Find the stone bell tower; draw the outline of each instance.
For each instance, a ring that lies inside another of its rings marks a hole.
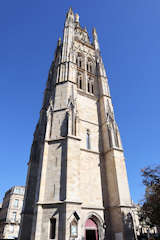
[[[93,42],[90,41],[86,28],[81,27],[78,14],[74,14],[70,7],[65,20],[63,42],[59,38],[54,58],[50,68],[41,111],[39,120],[34,134],[34,138],[31,150],[26,186],[25,200],[19,237],[19,240],[46,240],[50,239],[63,240],[100,240],[104,239],[125,240],[130,240],[134,239],[134,235],[131,212],[132,207],[129,190],[123,150],[118,127],[115,120],[111,98],[106,74],[100,52],[97,34],[95,29],[93,29]]]

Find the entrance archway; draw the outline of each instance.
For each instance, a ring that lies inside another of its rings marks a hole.
[[[87,220],[85,224],[85,240],[97,240],[99,239],[98,234],[98,229],[97,225],[94,221],[94,220],[90,218],[88,219]]]

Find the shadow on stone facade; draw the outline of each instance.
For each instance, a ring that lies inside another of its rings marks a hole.
[[[108,239],[112,240],[113,239],[111,227],[111,223],[110,214],[108,206],[109,199],[108,196],[108,191],[106,179],[106,167],[104,162],[103,151],[102,131],[101,126],[100,125],[99,128],[99,150],[101,155],[100,156],[100,162],[99,164],[101,177],[102,195],[103,201],[103,205],[105,209],[104,213],[104,217],[105,223],[104,222],[105,235],[104,239]],[[99,112],[98,113],[98,122],[102,122],[101,119],[100,109],[99,102],[97,102],[97,108]]]
[[[34,137],[31,149],[30,159],[28,165],[28,176],[27,180],[24,205],[24,209],[22,212],[22,218],[21,223],[21,225],[25,226],[20,230],[20,235],[19,239],[22,240],[26,240],[30,238],[32,230],[33,224],[36,224],[37,214],[34,214],[35,205],[39,199],[39,193],[38,189],[40,189],[40,182],[41,181],[37,180],[41,178],[42,166],[44,149],[45,143],[44,145],[45,139],[46,130],[47,122],[47,109],[49,108],[50,100],[55,98],[55,90],[51,91],[54,86],[51,85],[53,75],[52,72],[53,65],[52,63],[51,68],[49,74],[46,88],[43,101],[43,105],[41,110],[40,113],[40,117],[34,133]],[[54,100],[53,103],[52,101],[54,109]],[[51,97],[51,93],[52,91],[52,95]],[[35,218],[33,221],[33,217]]]
[[[122,217],[123,217],[124,229],[124,233],[125,239],[132,240],[136,240],[134,231],[134,227],[132,215],[129,213],[126,215],[123,214]]]
[[[67,158],[66,160],[67,153],[66,155],[67,150],[67,146],[66,139],[58,146],[62,148],[61,151],[61,168],[60,183],[60,200],[62,201],[66,199],[66,186],[67,170]]]
[[[60,240],[65,239],[66,233],[66,206],[64,203],[62,206],[61,204],[59,215],[59,222],[60,222],[63,224],[59,224],[58,235],[58,240]]]
[[[65,116],[63,122],[61,124],[60,130],[60,134],[62,137],[66,137],[68,133],[68,114],[66,111]]]

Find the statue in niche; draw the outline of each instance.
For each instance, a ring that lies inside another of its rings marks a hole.
[[[107,101],[107,106],[106,121],[108,128],[108,134],[110,147],[119,147],[118,131],[118,128],[116,123],[114,119],[114,115],[110,108],[108,100]]]
[[[52,128],[53,114],[53,101],[52,97],[50,97],[48,110],[47,111],[47,120],[48,124],[47,125],[48,131],[47,132],[49,133],[47,134],[49,138],[51,137],[52,133]]]
[[[80,40],[84,42],[88,42],[89,44],[89,39],[88,34],[86,29],[83,29],[86,31],[80,30],[82,29],[77,28],[75,34],[75,39],[76,39]]]
[[[114,122],[114,115],[112,111],[111,110],[108,99],[106,102],[106,113],[107,111],[106,116],[106,121],[108,125],[110,122]]]
[[[74,98],[74,90],[72,85],[72,95],[69,97],[67,106],[68,110],[68,134],[70,135],[74,135],[75,137],[78,133],[78,123],[79,119],[78,115],[77,106],[76,98]]]

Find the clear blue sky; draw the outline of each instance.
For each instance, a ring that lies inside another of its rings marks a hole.
[[[0,202],[5,192],[13,185],[24,185],[26,177],[27,167],[35,126],[38,120],[46,81],[50,65],[53,58],[55,48],[59,36],[62,37],[65,15],[69,7],[72,6],[74,12],[78,12],[82,26],[86,26],[90,35],[93,25],[97,30],[101,51],[108,76],[115,113],[116,119],[118,123],[125,152],[126,162],[132,199],[136,202],[142,199],[144,190],[139,170],[145,166],[159,164],[160,148],[160,142],[159,138],[160,134],[160,109],[159,105],[160,73],[160,0],[93,0],[69,1],[63,0],[59,1],[49,0],[29,0],[25,1],[21,0],[2,0],[0,10],[0,89],[1,87],[0,100],[1,119],[0,130],[1,135],[0,142]]]

